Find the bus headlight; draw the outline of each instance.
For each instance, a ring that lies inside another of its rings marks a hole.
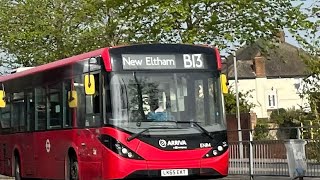
[[[202,157],[204,158],[207,158],[219,156],[225,152],[227,151],[228,147],[228,146],[227,142],[223,142],[219,143],[213,148],[205,154],[206,155]]]
[[[124,154],[128,154],[128,152],[127,147],[126,149],[125,147],[121,149],[121,152]]]
[[[117,154],[118,154],[123,157],[126,158],[138,160],[143,160],[143,158],[134,152],[126,146],[119,142],[119,141],[108,135],[100,135],[99,138],[100,141],[103,145]]]

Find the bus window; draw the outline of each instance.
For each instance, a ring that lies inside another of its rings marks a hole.
[[[21,132],[25,131],[25,113],[24,94],[25,93],[22,92],[18,93],[13,93],[12,108],[12,124],[14,132]]]
[[[75,76],[74,83],[74,89],[76,90],[78,98],[77,115],[77,126],[80,127],[84,127],[85,121],[85,105],[86,107],[85,100],[85,96],[83,80],[83,75],[81,75],[76,77]]]
[[[26,92],[26,112],[27,122],[26,120],[27,127],[27,131],[33,131],[35,126],[34,122],[35,118],[35,108],[34,103],[33,94],[32,90],[30,90]]]
[[[35,95],[35,106],[36,110],[35,123],[35,130],[45,130],[46,126],[47,113],[47,106],[45,88],[36,88]]]
[[[68,128],[72,127],[71,115],[71,111],[72,111],[68,106],[68,93],[71,89],[71,82],[72,81],[68,80],[63,83],[62,101],[63,118],[63,127]]]
[[[7,103],[6,107],[1,109],[1,121],[0,119],[2,131],[5,132],[10,131],[11,125],[11,99],[10,94],[6,94],[6,103]]]
[[[219,123],[219,121],[222,117],[221,111],[222,111],[219,105],[219,104],[222,100],[222,99],[219,95],[219,89],[218,89],[220,86],[219,81],[213,81],[212,79],[208,79],[209,93],[209,104],[213,104],[213,106],[209,106],[210,110],[210,121],[215,123]]]
[[[85,95],[85,102],[86,106],[85,110],[86,114],[85,119],[85,126],[99,126],[101,123],[100,103],[100,80],[100,74],[92,74],[94,75],[95,83],[95,93],[92,95]]]
[[[49,118],[48,129],[51,129],[62,128],[62,102],[61,89],[62,91],[61,83],[57,83],[59,84],[55,84],[48,87],[48,95],[47,93],[48,102]]]
[[[74,79],[74,86],[78,96],[77,118],[77,123],[78,127],[89,127],[100,126],[101,124],[101,118],[100,101],[101,103],[100,94],[100,73],[91,73],[94,75],[95,81],[95,93],[92,95],[85,95],[83,81],[84,83],[84,75],[78,76]]]

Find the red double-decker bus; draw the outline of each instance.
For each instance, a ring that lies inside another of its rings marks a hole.
[[[228,171],[228,149],[223,99],[220,80],[221,60],[217,49],[204,46],[173,44],[145,44],[127,46],[104,48],[4,76],[0,77],[0,174],[13,176],[17,179],[33,178],[54,179],[81,179],[85,180],[106,179],[145,178],[151,177],[202,176],[219,177],[226,176]]]

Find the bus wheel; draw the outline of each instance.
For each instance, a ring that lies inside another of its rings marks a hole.
[[[74,157],[70,157],[69,162],[69,168],[70,176],[70,180],[78,180],[79,178],[79,168],[77,159]]]
[[[23,178],[21,176],[21,170],[20,161],[18,157],[19,156],[15,156],[14,171],[15,180],[22,180]]]

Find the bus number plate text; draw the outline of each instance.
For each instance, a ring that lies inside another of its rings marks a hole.
[[[175,176],[187,176],[188,174],[188,169],[170,169],[166,170],[161,170],[161,175],[162,177]]]

